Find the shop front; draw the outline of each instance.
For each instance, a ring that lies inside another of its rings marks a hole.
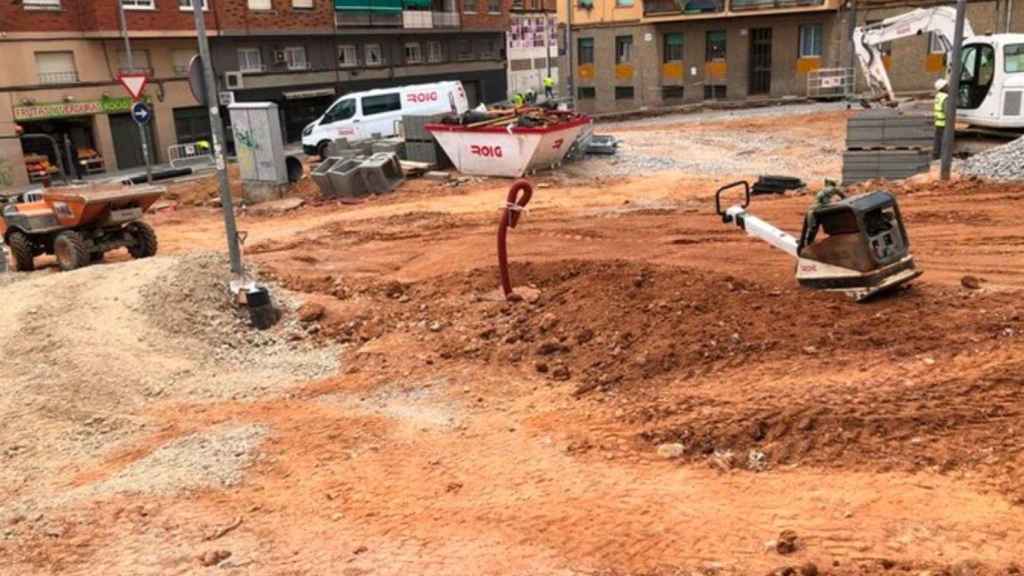
[[[30,182],[44,182],[62,172],[74,178],[80,178],[109,171],[137,167],[144,164],[139,131],[129,117],[132,100],[126,97],[108,98],[93,100],[38,103],[25,99],[13,108],[13,120],[20,127],[22,151]]]

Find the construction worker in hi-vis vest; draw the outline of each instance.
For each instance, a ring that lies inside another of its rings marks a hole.
[[[933,159],[937,159],[941,157],[943,139],[946,123],[946,105],[948,97],[948,82],[944,79],[940,79],[935,82],[935,94],[933,108],[935,132],[933,150]]]

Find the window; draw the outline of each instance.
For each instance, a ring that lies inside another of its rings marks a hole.
[[[342,68],[354,67],[358,65],[357,49],[355,45],[347,45],[338,45],[338,66]]]
[[[662,86],[662,96],[664,100],[682,100],[684,97],[684,86]]]
[[[615,64],[621,64],[630,62],[633,43],[633,36],[618,36],[615,38],[616,54]]]
[[[174,50],[172,53],[172,59],[174,71],[178,75],[186,75],[189,70],[189,66],[196,53],[191,50]]]
[[[478,12],[478,4],[479,0],[463,0],[463,9],[464,13],[474,14]]]
[[[578,88],[577,98],[580,100],[589,100],[596,99],[596,88],[589,86],[582,86]]]
[[[634,0],[616,0],[616,7],[632,7],[634,4]]]
[[[379,44],[365,44],[365,60],[366,66],[382,66],[386,63],[383,55],[382,46]]]
[[[799,26],[799,58],[820,58],[823,53],[822,41],[823,35],[823,28],[821,24],[809,24]]]
[[[615,86],[615,100],[634,99],[634,86]]]
[[[239,70],[245,72],[263,72],[263,67],[262,58],[260,49],[256,48],[244,48],[238,50]]]
[[[473,60],[474,56],[473,46],[471,41],[467,39],[458,39],[456,43],[456,58],[461,61]]]
[[[488,39],[484,41],[480,54],[481,58],[486,59],[497,59],[500,55],[500,49],[498,40],[494,39]]]
[[[423,56],[420,43],[405,43],[405,62],[408,64],[414,64],[423,62]],[[364,109],[365,107],[365,100],[364,102]]]
[[[121,3],[126,10],[150,10],[155,9],[155,0],[121,0]]]
[[[1007,73],[1015,73],[1024,72],[1024,44],[1012,44],[1004,47],[1004,71]]]
[[[399,93],[395,93],[364,97],[362,100],[362,107],[363,117],[379,114],[392,111],[396,111],[401,109],[401,102]]]
[[[724,99],[727,95],[727,87],[724,85],[704,85],[704,99]]]
[[[259,11],[266,11],[272,9],[272,4],[271,0],[247,0],[248,10]]]
[[[356,99],[344,99],[337,103],[324,114],[324,123],[331,123],[352,118],[355,114],[356,110]]]
[[[944,54],[947,52],[945,39],[941,34],[934,32],[929,32],[929,53],[934,54]]]
[[[725,60],[726,56],[726,31],[708,31],[706,34],[706,61],[721,60]]]
[[[432,63],[444,62],[443,45],[438,41],[430,41],[427,43],[428,57],[428,61]]]
[[[150,62],[150,55],[148,50],[132,49],[132,66],[129,65],[126,51],[118,51],[118,64],[119,72],[126,73],[145,73],[152,76],[152,70]]]
[[[502,9],[501,0],[488,0],[488,10],[489,14],[502,14]]]
[[[664,35],[663,58],[663,62],[683,61],[683,33],[668,33]]]
[[[578,64],[594,64],[594,38],[578,38]]]
[[[179,9],[185,11],[189,11],[193,10],[193,0],[178,0],[179,5]],[[206,0],[201,0],[201,6],[203,11],[208,10],[208,5]]]
[[[292,0],[292,7],[296,9],[314,9],[314,0]]]
[[[79,81],[73,52],[69,51],[35,53],[39,84],[60,84],[75,83]]]
[[[61,8],[61,0],[22,0],[23,7],[27,10],[52,10]]]
[[[285,47],[284,52],[285,60],[288,70],[304,70],[308,69],[308,62],[306,56],[306,51],[304,46],[294,46],[292,47]]]

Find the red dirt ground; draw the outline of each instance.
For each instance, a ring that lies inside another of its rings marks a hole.
[[[240,226],[251,234],[246,253],[271,278],[326,308],[319,338],[346,343],[343,375],[306,385],[284,400],[155,406],[148,417],[164,424],[161,436],[78,477],[83,481],[109,475],[168,439],[228,422],[266,424],[273,434],[240,488],[171,497],[128,497],[90,504],[68,520],[67,536],[0,548],[21,571],[95,573],[420,574],[838,574],[1017,574],[1024,549],[1024,446],[1020,429],[1024,407],[1024,314],[1019,303],[1024,285],[1024,186],[966,180],[887,185],[899,198],[922,278],[903,292],[862,304],[797,288],[789,258],[723,224],[712,212],[713,181],[677,174],[578,185],[541,178],[528,214],[510,237],[513,281],[533,298],[510,304],[497,297],[494,236],[506,182],[488,181],[457,187],[410,181],[398,193],[354,206],[324,203],[275,217],[241,216]],[[223,246],[216,210],[183,208],[154,216],[166,253]],[[756,197],[753,212],[795,231],[812,196]],[[197,556],[218,548],[232,552],[227,571],[200,566]],[[781,556],[772,543],[786,529],[800,537],[797,552]],[[243,523],[216,541],[203,535],[238,518]],[[682,445],[677,459],[657,455],[663,442]],[[155,547],[180,551],[139,563]],[[966,274],[981,278],[981,290],[961,286]]]

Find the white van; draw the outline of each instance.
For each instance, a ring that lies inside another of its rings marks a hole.
[[[345,138],[352,142],[380,136],[385,137],[395,136],[398,122],[405,114],[421,114],[425,115],[452,112],[460,114],[468,110],[468,99],[460,81],[442,82],[374,90],[347,94],[338,99],[321,117],[307,126],[302,133],[302,143],[305,154],[323,156],[326,145],[336,139]]]

